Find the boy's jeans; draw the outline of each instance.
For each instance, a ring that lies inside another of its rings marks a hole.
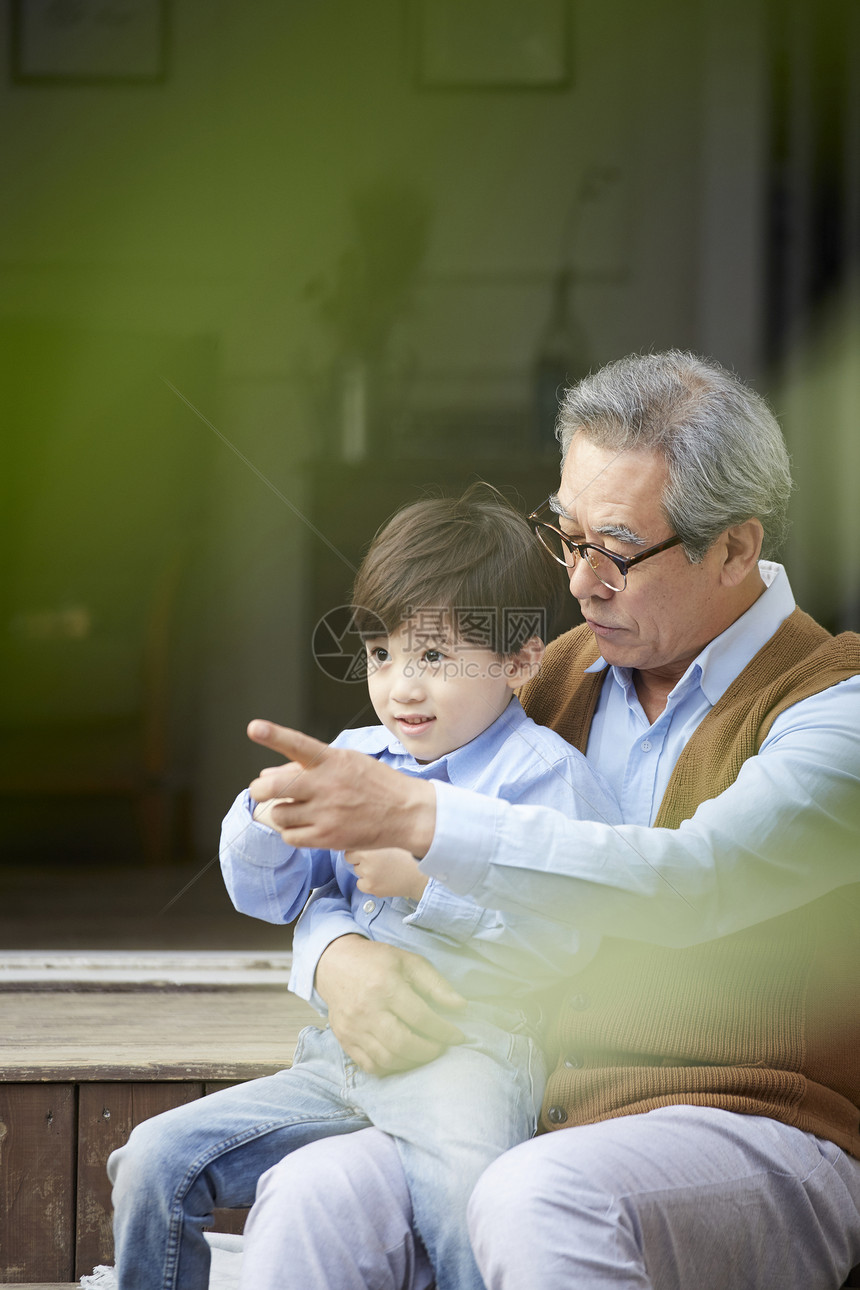
[[[287,1154],[318,1138],[354,1131],[371,1123],[395,1137],[410,1188],[415,1223],[434,1265],[439,1290],[465,1290],[483,1285],[472,1255],[466,1229],[466,1203],[479,1176],[493,1158],[532,1135],[545,1081],[542,1058],[526,1034],[509,1034],[479,1020],[461,1024],[471,1038],[428,1065],[382,1078],[366,1075],[343,1052],[331,1032],[310,1027],[301,1033],[292,1069],[216,1093],[143,1122],[107,1163],[113,1189],[117,1273],[120,1290],[207,1290],[210,1253],[202,1234],[214,1208],[252,1205],[258,1178]],[[282,1289],[291,1290],[288,1270],[283,1270]]]

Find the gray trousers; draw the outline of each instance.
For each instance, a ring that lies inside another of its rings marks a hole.
[[[489,1290],[708,1290],[837,1290],[860,1259],[860,1163],[825,1141],[766,1118],[742,1116],[709,1108],[681,1106],[553,1133],[514,1147],[486,1170],[469,1203],[470,1230],[479,1267]],[[263,1177],[246,1231],[242,1287],[257,1290],[427,1290],[433,1275],[411,1228],[411,1206],[396,1147],[380,1130],[369,1129],[306,1147]]]

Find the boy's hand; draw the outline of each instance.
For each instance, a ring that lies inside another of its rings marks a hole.
[[[272,798],[264,801],[255,803],[253,813],[253,819],[258,822],[276,831],[280,831],[277,823],[273,816],[273,812],[274,808],[285,803],[289,803],[291,799],[287,798]]]
[[[384,848],[373,850],[358,850],[344,852],[344,858],[354,869],[358,880],[356,885],[360,891],[382,897],[399,896],[419,902],[429,880],[421,871],[415,858],[411,853],[401,848]]]

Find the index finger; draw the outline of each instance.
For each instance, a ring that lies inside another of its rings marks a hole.
[[[397,1007],[401,1001],[396,999],[392,1001],[393,1020],[400,1023],[403,1027],[400,1051],[411,1063],[427,1061],[437,1054],[431,1054],[428,1046],[444,1048],[464,1042],[465,1036],[461,1029],[434,1009],[431,1005],[418,995],[413,995],[405,1007]]]
[[[285,756],[290,762],[297,762],[304,766],[317,762],[325,755],[328,745],[301,732],[280,726],[275,723],[260,719],[254,719],[248,724],[247,733],[251,740]]]
[[[460,1033],[435,1041],[424,1038],[392,1014],[384,1014],[374,1032],[365,1036],[360,1046],[351,1045],[351,1053],[369,1073],[383,1075],[411,1069],[425,1064],[441,1055],[450,1044],[461,1043],[464,1037]],[[356,1057],[356,1049],[364,1059]]]
[[[390,1013],[409,1033],[409,1042],[404,1048],[411,1060],[420,1061],[428,1059],[424,1046],[427,1042],[445,1047],[464,1042],[465,1036],[458,1026],[437,1010],[439,1006],[457,1006],[466,1003],[449,985],[444,1002],[437,994],[426,997],[421,991],[422,982],[402,980],[395,988],[388,1002]]]

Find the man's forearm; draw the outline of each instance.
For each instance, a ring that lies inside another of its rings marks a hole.
[[[844,682],[840,691],[806,700],[779,718],[760,753],[746,761],[742,775],[717,798],[706,800],[679,829],[568,820],[548,808],[513,806],[440,784],[434,842],[421,868],[449,887],[490,908],[531,911],[572,926],[659,944],[682,946],[725,935],[796,908],[856,879],[858,840],[860,836],[860,757],[856,736],[860,715],[860,684]]]

